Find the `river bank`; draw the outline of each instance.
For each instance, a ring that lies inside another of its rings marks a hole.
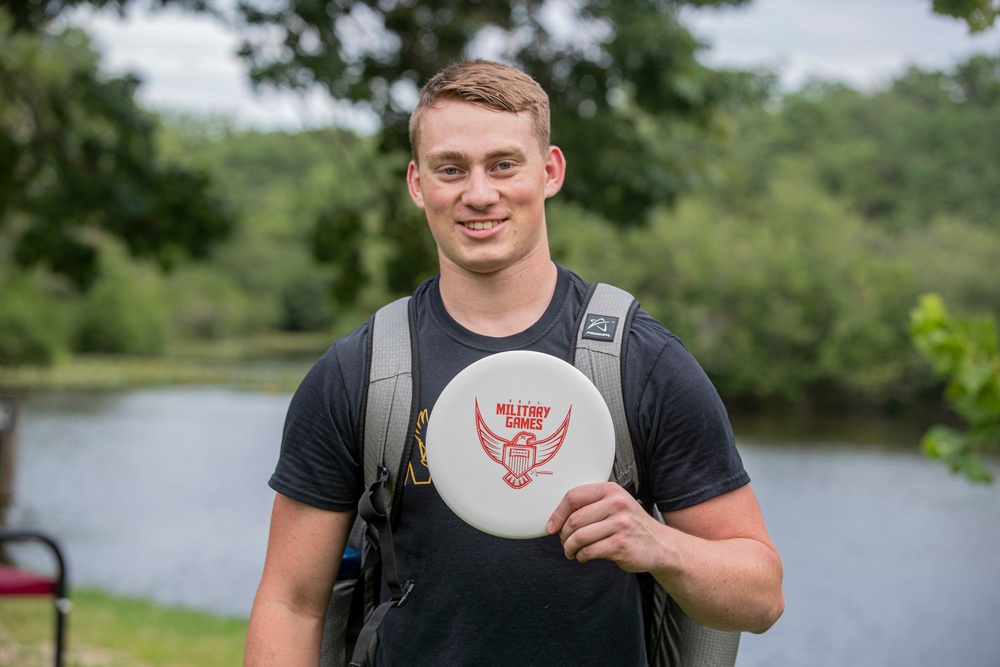
[[[181,343],[162,356],[142,356],[79,354],[51,365],[0,366],[0,392],[19,394],[58,391],[116,391],[153,387],[203,385],[239,387],[279,392],[292,392],[311,365],[332,343],[333,337],[327,334],[293,334],[276,332],[250,338]]]

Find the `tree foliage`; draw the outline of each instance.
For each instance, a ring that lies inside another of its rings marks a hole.
[[[747,137],[736,144],[740,184],[738,198],[750,196],[772,178],[783,157],[795,155],[829,194],[850,201],[858,214],[888,231],[926,227],[940,217],[955,217],[989,228],[996,225],[1000,201],[1000,162],[993,157],[1000,154],[1000,137],[995,119],[1000,107],[1000,55],[976,55],[946,71],[910,69],[885,88],[869,95],[840,84],[817,81],[781,99],[776,111],[751,110],[739,118]]]
[[[748,0],[613,3],[605,0],[558,2],[532,0],[504,3],[439,1],[433,2],[332,2],[296,0],[276,4],[249,0],[240,4],[245,39],[241,54],[247,59],[254,82],[289,87],[322,86],[335,98],[361,102],[381,119],[385,149],[408,150],[407,121],[419,86],[447,64],[471,55],[487,55],[514,63],[536,78],[552,97],[554,139],[571,156],[568,196],[622,224],[642,222],[654,204],[672,200],[682,189],[685,167],[656,152],[642,133],[642,119],[710,118],[713,111],[743,89],[736,76],[715,72],[700,65],[695,58],[699,45],[677,19],[680,5],[742,5]],[[630,166],[639,163],[647,167],[640,173]]]
[[[1000,4],[993,0],[932,0],[932,6],[935,13],[962,19],[966,22],[971,32],[980,32],[993,26],[996,18],[1000,11]]]
[[[202,171],[180,168],[159,159],[155,144],[156,118],[138,107],[133,95],[139,82],[133,77],[107,77],[99,70],[99,60],[82,31],[71,28],[60,32],[17,28],[14,20],[0,7],[0,236],[13,250],[13,257],[21,266],[44,265],[86,287],[98,277],[98,239],[103,234],[122,240],[135,256],[151,258],[168,267],[184,256],[204,256],[212,244],[225,237],[234,222],[220,200],[212,194],[208,175]]]
[[[950,315],[938,294],[925,294],[912,312],[910,329],[914,344],[926,360],[933,365],[935,373],[947,382],[946,396],[950,404],[969,426],[964,432],[945,426],[936,426],[929,431],[921,443],[926,453],[947,463],[953,472],[960,473],[972,481],[983,482],[992,480],[992,476],[983,464],[981,458],[984,451],[1000,449],[1000,352],[995,321],[991,318],[957,318]]]
[[[730,130],[724,141],[694,141],[714,177],[672,209],[661,209],[647,228],[614,233],[577,209],[568,217],[554,201],[549,222],[561,260],[591,278],[611,281],[629,289],[686,342],[729,400],[750,406],[804,404],[822,407],[864,405],[902,412],[930,395],[924,365],[908,340],[907,319],[917,295],[934,289],[958,309],[1000,313],[996,266],[1000,266],[1000,172],[997,167],[1000,101],[990,94],[989,76],[967,76],[970,72],[992,73],[999,62],[995,57],[976,56],[946,72],[912,70],[878,92],[865,94],[838,84],[815,83],[764,107],[751,105],[730,115]],[[975,94],[953,94],[958,80],[980,81]]]
[[[116,11],[119,15],[124,15],[127,7],[133,4],[133,0],[0,0],[0,8],[5,9],[12,22],[15,31],[39,32],[46,30],[54,20],[69,10],[83,6]],[[169,6],[210,13],[216,13],[205,0],[143,0],[148,7],[157,8]]]

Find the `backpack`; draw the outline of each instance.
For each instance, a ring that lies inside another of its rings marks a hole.
[[[365,492],[359,504],[359,518],[352,531],[324,623],[320,667],[360,667],[374,663],[376,629],[390,609],[404,605],[415,584],[398,580],[392,543],[393,507],[398,505],[412,442],[410,429],[418,409],[413,390],[416,350],[411,299],[407,296],[382,307],[369,322],[368,360],[368,387],[362,404]],[[628,330],[639,303],[627,292],[606,284],[591,284],[581,309],[571,357],[575,366],[593,381],[609,406],[617,445],[612,479],[639,498],[640,476],[625,414],[622,385]],[[741,633],[713,630],[696,624],[649,574],[639,576],[642,597],[649,667],[734,667]],[[377,605],[378,592],[383,577],[389,589],[391,598]],[[654,505],[646,510],[662,522],[663,517]]]

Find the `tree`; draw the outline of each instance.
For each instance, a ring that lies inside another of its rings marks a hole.
[[[133,96],[139,81],[133,77],[107,77],[99,70],[99,59],[82,32],[72,28],[57,32],[35,14],[48,15],[58,3],[24,3],[29,10],[13,16],[0,6],[0,238],[12,251],[11,256],[0,256],[0,261],[14,260],[21,266],[45,265],[85,288],[97,278],[98,248],[102,234],[122,240],[133,255],[152,259],[168,267],[184,256],[202,256],[229,232],[234,220],[212,193],[208,176],[202,171],[177,167],[159,160],[155,145],[156,118],[139,107]]]

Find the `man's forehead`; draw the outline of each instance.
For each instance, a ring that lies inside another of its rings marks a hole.
[[[530,116],[526,113],[517,113],[492,109],[461,100],[449,100],[428,109],[421,119],[419,131],[419,153],[426,159],[452,158],[479,159],[501,155],[524,154],[531,150],[539,150],[540,146]]]

